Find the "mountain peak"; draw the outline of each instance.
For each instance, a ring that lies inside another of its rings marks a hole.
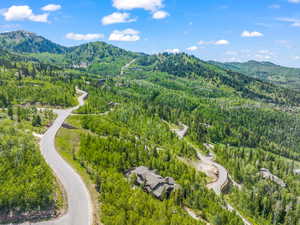
[[[60,54],[65,52],[66,48],[62,46],[52,42],[49,40],[32,32],[31,32],[24,30],[19,30],[15,31],[2,33],[0,33],[0,48],[1,48],[15,52],[36,53],[41,53],[46,52]]]
[[[41,38],[43,37],[39,36],[36,34],[35,33],[24,30],[15,30],[17,31],[12,31],[0,33],[0,36],[3,37],[13,39],[15,39],[15,41],[20,41],[20,39],[25,38],[35,38],[39,37]]]

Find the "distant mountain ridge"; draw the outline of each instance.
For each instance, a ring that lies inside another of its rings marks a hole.
[[[138,58],[136,63],[147,68],[150,71],[156,72],[157,71],[173,75],[180,78],[190,79],[191,81],[199,78],[205,80],[205,85],[208,87],[214,85],[215,89],[210,96],[222,96],[225,92],[229,93],[230,92],[246,98],[264,100],[265,102],[282,104],[284,103],[293,104],[293,102],[300,102],[300,93],[296,91],[287,89],[256,78],[251,77],[239,72],[235,72],[231,70],[225,70],[218,66],[205,62],[194,56],[188,55],[184,53],[176,54],[162,53],[164,54],[142,56]],[[202,95],[201,89],[196,89],[198,94]]]
[[[104,42],[92,42],[72,47],[65,47],[57,44],[43,37],[27,31],[15,31],[0,34],[0,44],[0,48],[12,52],[12,54],[24,56],[29,59],[37,60],[42,63],[69,69],[79,69],[94,74],[102,75],[107,77],[112,76],[118,76],[122,68],[135,58],[137,66],[141,66],[149,71],[156,72],[163,72],[192,80],[200,77],[217,88],[222,87],[226,89],[232,89],[236,94],[253,99],[263,99],[268,102],[281,103],[287,103],[300,102],[300,93],[290,90],[288,92],[284,89],[263,81],[264,80],[261,76],[257,80],[257,76],[251,75],[243,64],[222,64],[217,62],[211,63],[203,61],[196,57],[184,53],[176,54],[169,54],[165,53],[156,55],[150,55],[128,51]],[[260,65],[254,61],[250,61],[248,68],[253,68],[253,65]],[[277,66],[269,63],[262,63],[267,68]],[[259,68],[263,66],[255,66]]]
[[[224,63],[213,61],[208,62],[212,64],[220,67],[227,70],[231,70],[237,72],[242,73],[249,76],[260,79],[279,85],[286,87],[290,87],[296,90],[300,90],[300,68],[293,68],[277,65],[271,62],[260,62],[252,60],[247,62],[242,63],[238,62],[232,62]]]
[[[43,37],[31,32],[20,30],[21,31],[16,31],[10,32],[0,33],[0,48],[1,48],[15,52],[24,53],[43,53],[45,52],[59,54],[65,53],[67,50],[67,48],[58,44],[55,43]]]
[[[21,53],[30,54],[42,60],[49,62],[61,63],[68,64],[72,63],[79,64],[91,64],[97,62],[101,59],[112,57],[133,57],[137,55],[137,54],[125,50],[103,42],[92,42],[72,47],[66,47],[53,42],[43,37],[31,32],[21,30],[9,32],[0,33],[0,48],[9,51],[17,53]]]
[[[98,62],[104,60],[102,59],[107,59],[109,63],[109,61],[116,57],[128,57],[130,58],[138,56],[138,54],[133,52],[128,51],[106,43],[98,41],[99,42],[92,42],[68,48],[67,52],[66,57],[76,63],[84,62],[85,63],[89,64]]]

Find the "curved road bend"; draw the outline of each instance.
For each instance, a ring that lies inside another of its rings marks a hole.
[[[81,178],[74,170],[71,166],[64,161],[56,150],[55,147],[55,138],[56,134],[61,127],[66,118],[75,110],[84,104],[84,100],[88,93],[80,90],[76,90],[82,95],[78,97],[79,105],[75,107],[69,109],[57,110],[53,110],[58,116],[51,127],[47,131],[42,137],[40,143],[41,151],[46,161],[53,170],[59,179],[63,186],[67,194],[68,208],[67,213],[61,217],[57,219],[49,221],[35,223],[31,223],[27,222],[22,224],[23,225],[35,224],[36,225],[92,225],[93,213],[92,203],[91,198],[89,192]]]
[[[228,183],[228,173],[226,169],[222,166],[220,164],[216,163],[209,157],[203,155],[197,151],[197,157],[202,161],[207,164],[211,165],[217,168],[218,172],[218,177],[216,181],[208,184],[207,186],[209,189],[213,189],[214,191],[217,195],[221,195],[223,187]]]
[[[208,184],[207,186],[208,188],[213,190],[217,195],[221,195],[223,187],[226,186],[229,181],[229,176],[227,170],[221,165],[213,161],[211,157],[204,156],[200,153],[197,150],[197,157],[204,162],[208,164],[212,165],[217,168],[218,172],[218,179],[214,182]],[[242,219],[245,225],[253,225],[247,219],[240,214],[238,210],[237,210],[231,205],[226,201],[225,201],[227,209],[230,211],[235,211],[238,216]]]
[[[207,186],[208,188],[213,190],[217,195],[221,195],[223,187],[229,182],[229,178],[228,171],[221,165],[213,161],[212,157],[205,156],[200,153],[198,149],[196,149],[197,155],[198,158],[205,163],[213,166],[217,168],[218,172],[218,177],[216,181],[208,184]],[[240,214],[238,210],[237,210],[231,205],[226,201],[226,206],[229,211],[235,211],[238,216],[242,219],[245,225],[253,225],[247,219]],[[177,130],[175,131],[179,138],[182,139],[187,132],[187,131],[189,127],[183,124],[183,126],[182,130]],[[191,215],[189,211],[187,212]],[[195,148],[194,146],[191,147]],[[183,136],[181,135],[184,134]]]
[[[227,170],[221,165],[213,161],[211,157],[204,156],[200,153],[197,150],[197,157],[204,162],[208,164],[212,165],[216,167],[218,171],[218,179],[214,182],[208,184],[207,186],[208,188],[213,190],[217,195],[221,195],[222,191],[222,189],[226,186],[229,181],[229,176]],[[238,216],[242,219],[245,225],[253,225],[247,219],[240,214],[238,210],[237,210],[230,204],[226,201],[225,201],[227,209],[232,212],[233,211],[235,211]]]

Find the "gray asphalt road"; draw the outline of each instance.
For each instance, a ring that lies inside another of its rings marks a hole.
[[[227,170],[221,165],[213,161],[212,157],[203,156],[201,153],[197,152],[197,157],[204,162],[208,164],[212,165],[216,167],[218,171],[218,179],[214,182],[208,184],[207,186],[208,188],[213,190],[217,195],[221,195],[222,191],[222,189],[229,181],[229,176]],[[238,216],[242,219],[245,225],[253,225],[247,219],[240,214],[238,210],[237,210],[231,205],[227,202],[226,201],[226,206],[229,211],[235,211]]]
[[[209,189],[213,189],[215,193],[219,195],[222,193],[222,189],[228,182],[228,173],[226,169],[222,166],[219,164],[214,162],[211,157],[204,156],[198,152],[197,153],[198,158],[204,162],[217,168],[218,172],[218,179],[214,182],[210,183],[207,185]]]
[[[197,150],[197,157],[203,162],[209,165],[211,165],[218,169],[218,177],[216,181],[209,184],[206,186],[210,189],[213,189],[215,193],[219,195],[222,193],[222,189],[228,182],[228,173],[226,169],[224,167],[217,163],[213,161],[212,157],[205,156],[200,153],[198,149]],[[180,129],[174,129],[175,132],[179,138],[179,139],[183,139],[187,132],[189,128],[189,127],[181,123],[179,124],[183,127]],[[195,148],[194,146],[191,147]]]
[[[52,221],[39,222],[33,224],[40,225],[92,225],[92,219],[93,211],[91,198],[89,192],[81,178],[61,157],[57,152],[55,148],[55,138],[56,134],[60,128],[67,117],[75,110],[84,104],[84,99],[87,95],[87,93],[79,90],[77,91],[82,94],[78,99],[79,105],[75,107],[70,109],[60,110],[54,110],[58,116],[53,124],[42,137],[40,143],[41,150],[43,155],[45,159],[49,165],[53,170],[63,185],[67,194],[68,204],[68,208],[67,213],[63,216],[59,218]],[[32,223],[25,223],[22,225],[27,225]]]

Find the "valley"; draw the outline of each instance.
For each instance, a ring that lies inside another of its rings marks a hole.
[[[299,205],[300,187],[299,174],[294,172],[300,168],[299,130],[300,126],[300,93],[297,89],[270,83],[246,73],[203,61],[193,56],[183,53],[176,54],[164,53],[152,55],[127,51],[102,42],[95,42],[73,47],[61,46],[30,32],[18,31],[0,35],[0,46],[2,53],[0,57],[0,121],[1,125],[0,143],[0,178],[0,200],[0,224],[14,224],[105,225],[192,225],[200,224],[223,225],[298,225],[300,221],[300,209]],[[127,172],[142,165],[164,178],[171,177],[179,188],[159,199],[147,192],[142,185],[136,185],[136,180],[127,178]],[[267,179],[260,174],[263,167],[282,180],[287,186],[279,185],[271,179]],[[43,211],[52,212],[45,219],[39,215],[34,218],[26,217],[31,212]],[[26,215],[17,221],[1,215]],[[20,182],[16,191],[10,189],[16,180]],[[40,139],[40,144],[33,136],[33,131]],[[55,180],[56,175],[61,184]]]

